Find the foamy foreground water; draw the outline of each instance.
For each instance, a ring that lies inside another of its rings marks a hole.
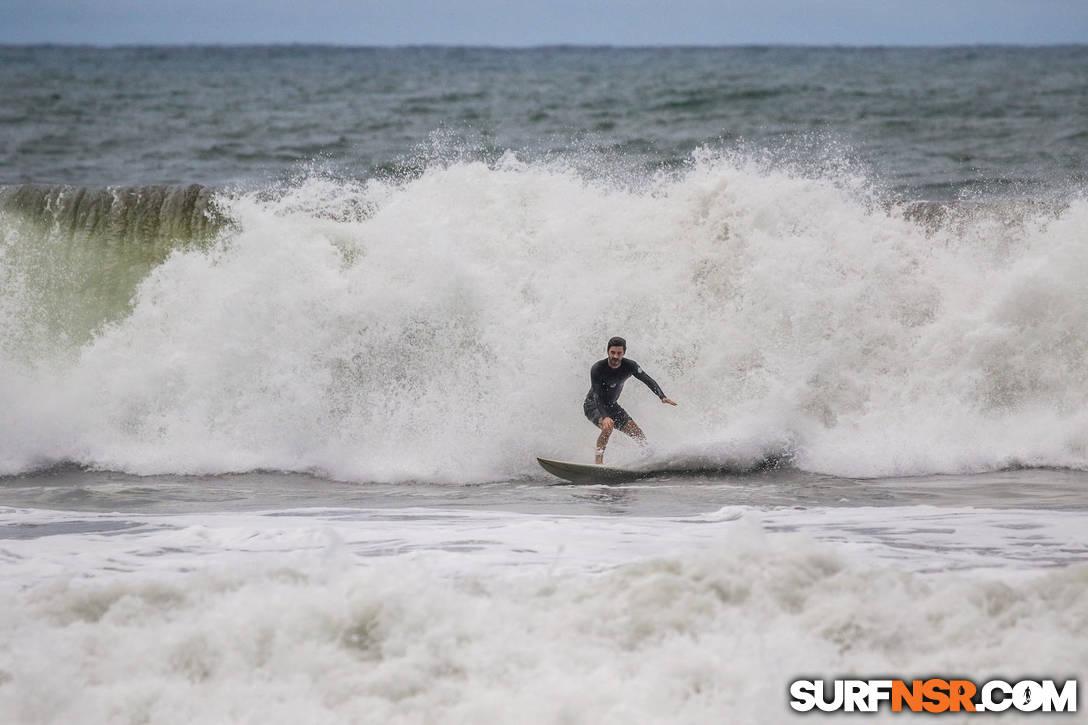
[[[711,498],[712,481],[629,489],[514,486],[500,496],[537,500],[536,510],[517,512],[495,506],[359,507],[240,510],[109,513],[18,507],[0,508],[0,715],[5,723],[224,722],[342,723],[525,722],[533,723],[776,722],[795,718],[788,706],[787,683],[799,677],[960,675],[979,681],[995,677],[1083,677],[1088,670],[1088,514],[1076,505],[1027,510],[993,481],[985,494],[995,505],[879,505],[879,492],[854,505],[834,491],[827,505],[781,506],[737,505],[678,515],[631,503],[640,497]],[[911,719],[886,711],[865,721]]]

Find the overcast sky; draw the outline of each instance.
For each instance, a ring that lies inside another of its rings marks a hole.
[[[0,43],[158,44],[163,43],[324,43],[358,45],[445,44],[518,46],[548,44],[676,45],[777,44],[911,45],[1001,43],[1025,44],[1088,43],[1088,0],[234,0],[0,0]]]

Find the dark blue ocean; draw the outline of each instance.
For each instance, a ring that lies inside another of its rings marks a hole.
[[[605,48],[553,47],[532,49],[260,47],[96,48],[0,47],[0,182],[84,185],[269,183],[320,166],[348,179],[417,171],[436,158],[495,159],[511,149],[528,159],[564,158],[585,168],[619,174],[645,174],[683,168],[697,149],[738,150],[811,169],[848,165],[896,195],[913,199],[952,200],[964,194],[1059,195],[1086,179],[1087,47],[827,48]]]

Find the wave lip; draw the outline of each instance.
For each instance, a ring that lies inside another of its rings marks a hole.
[[[214,234],[225,222],[214,204],[215,190],[204,185],[172,186],[154,185],[104,188],[25,184],[0,188],[0,210],[46,228],[55,234],[92,238],[145,245],[154,242],[198,239]]]

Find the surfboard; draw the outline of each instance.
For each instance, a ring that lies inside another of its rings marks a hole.
[[[610,467],[601,465],[552,460],[538,457],[537,461],[545,471],[566,481],[576,484],[610,484],[634,481],[654,475],[653,471],[638,470]]]

